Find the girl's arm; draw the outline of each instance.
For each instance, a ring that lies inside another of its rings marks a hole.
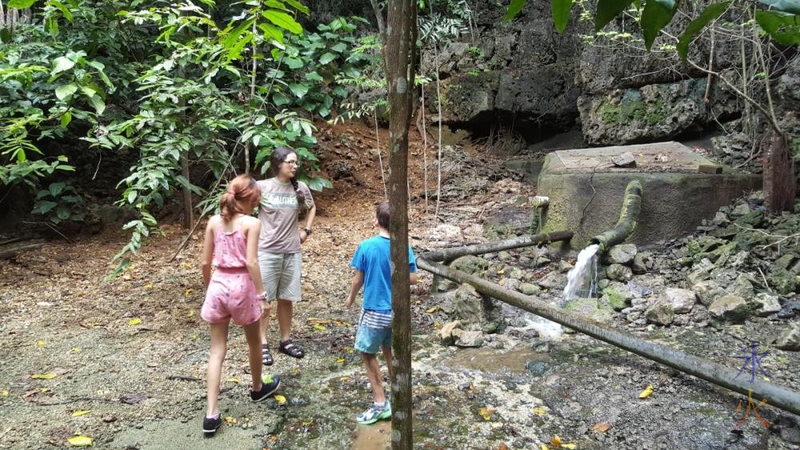
[[[204,289],[207,289],[210,282],[212,262],[214,250],[214,226],[216,215],[208,221],[204,237],[204,243],[201,263],[201,267],[204,283]]]
[[[258,260],[258,245],[261,225],[260,220],[253,218],[249,218],[247,229],[246,265],[256,291],[259,295],[264,292],[264,290]]]

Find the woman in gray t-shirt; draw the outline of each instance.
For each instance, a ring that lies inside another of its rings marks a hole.
[[[291,341],[291,326],[293,314],[293,303],[301,299],[301,244],[310,236],[316,210],[312,195],[306,184],[295,180],[298,163],[297,154],[289,147],[278,147],[273,152],[270,159],[270,170],[271,178],[256,182],[261,194],[259,209],[259,218],[261,222],[261,232],[259,240],[259,261],[266,298],[270,301],[277,300],[277,315],[280,333],[280,341],[277,351],[296,358],[305,357],[304,349]],[[266,341],[270,308],[266,308],[261,320],[262,360],[263,365],[272,365],[274,361]],[[304,228],[300,229],[298,225],[300,208],[307,210]]]

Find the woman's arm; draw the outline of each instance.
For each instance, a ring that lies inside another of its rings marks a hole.
[[[300,239],[302,244],[308,237],[309,233],[306,232],[306,230],[312,230],[313,221],[315,220],[316,207],[315,203],[308,211],[306,215],[306,219],[305,228],[300,231]]]
[[[261,225],[260,220],[250,217],[246,229],[247,233],[246,262],[247,268],[257,293],[260,294],[264,292],[263,284],[258,261],[258,245]]]

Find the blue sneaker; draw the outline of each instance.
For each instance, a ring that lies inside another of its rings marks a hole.
[[[382,409],[380,409],[374,405],[370,407],[365,411],[358,415],[356,419],[358,424],[365,425],[373,424],[379,420],[386,419],[390,419],[392,414],[390,401],[387,401],[385,407]]]

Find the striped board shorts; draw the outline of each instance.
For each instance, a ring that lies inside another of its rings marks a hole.
[[[382,346],[391,347],[392,333],[392,311],[381,311],[363,310],[359,322],[355,345],[355,350],[367,354],[376,354]]]

